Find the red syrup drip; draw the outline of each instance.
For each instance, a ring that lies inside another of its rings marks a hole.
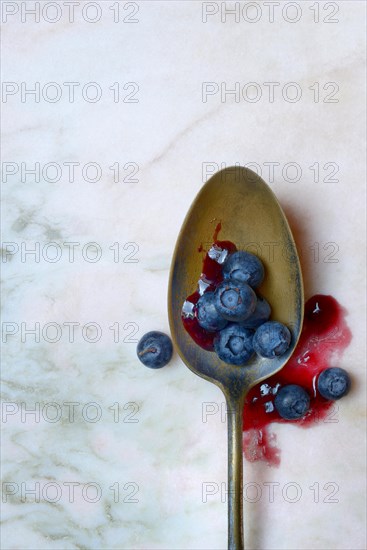
[[[220,221],[216,226],[213,236],[213,240],[214,242],[217,241],[220,230],[221,232],[222,226]]]
[[[327,418],[334,403],[323,398],[317,391],[317,377],[325,369],[336,365],[334,363],[351,341],[352,335],[345,321],[346,312],[333,296],[315,295],[306,302],[304,313],[304,323],[298,344],[291,358],[281,371],[258,384],[251,389],[245,400],[243,416],[243,447],[245,458],[251,462],[262,460],[273,466],[280,465],[280,450],[275,446],[276,436],[269,431],[269,425],[273,423],[291,423],[300,427],[307,428]],[[305,417],[292,421],[282,419],[274,407],[274,397],[281,387],[288,384],[298,384],[308,391],[311,399],[310,408]],[[199,326],[195,315],[193,318],[182,315],[183,325],[195,343],[208,351],[213,351],[213,342],[217,333],[210,333]],[[222,266],[208,256],[206,251],[200,280],[206,280],[210,285],[206,290],[213,291],[222,280]],[[222,225],[218,222],[213,237],[213,244],[232,253],[238,249],[231,241],[217,241],[218,235]],[[195,305],[200,297],[198,290],[185,299]],[[198,252],[205,252],[202,244]]]
[[[330,414],[329,410],[335,402],[324,399],[317,391],[317,377],[324,369],[335,366],[335,361],[349,344],[352,337],[351,333],[344,319],[346,312],[333,296],[315,295],[308,300],[305,305],[303,329],[297,346],[292,356],[282,370],[252,388],[246,398],[243,415],[243,428],[244,432],[243,445],[244,455],[248,461],[253,462],[260,460],[266,461],[270,466],[278,466],[280,462],[280,450],[275,447],[275,435],[270,433],[268,427],[272,422],[289,423],[305,428],[322,421]],[[294,421],[285,420],[280,417],[275,408],[270,412],[266,412],[266,407],[272,409],[274,405],[274,398],[280,387],[289,384],[298,384],[308,391],[311,399],[310,408],[305,417]]]

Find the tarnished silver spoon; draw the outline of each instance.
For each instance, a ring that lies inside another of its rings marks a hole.
[[[303,288],[300,264],[295,244],[286,218],[275,196],[267,184],[251,170],[239,167],[232,167],[218,172],[203,186],[188,212],[178,237],[171,266],[168,299],[169,322],[173,341],[180,356],[189,369],[199,376],[219,386],[226,399],[228,414],[228,549],[243,550],[243,482],[242,415],[245,396],[254,385],[279,371],[286,363],[292,354],[299,338],[303,320]],[[196,290],[202,267],[202,257],[197,251],[199,244],[212,242],[213,219],[221,221],[221,240],[231,240],[240,250],[251,245],[251,250],[259,256],[265,267],[265,279],[260,289],[261,294],[268,300],[272,308],[272,318],[287,325],[292,335],[291,346],[284,355],[271,359],[254,356],[246,366],[232,366],[223,362],[213,353],[207,351],[196,345],[184,328],[181,318],[182,306],[187,296]]]

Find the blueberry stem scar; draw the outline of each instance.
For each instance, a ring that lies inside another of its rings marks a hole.
[[[150,352],[153,353],[157,353],[157,349],[154,347],[150,347],[152,348],[148,348],[138,353],[139,357],[140,356],[146,355],[145,354]]]

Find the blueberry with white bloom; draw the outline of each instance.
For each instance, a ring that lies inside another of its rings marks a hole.
[[[152,331],[145,334],[138,343],[137,348],[137,355],[140,361],[146,366],[153,369],[159,369],[166,365],[171,359],[173,351],[173,348],[171,340],[166,334],[158,331]]]
[[[199,325],[206,330],[210,332],[215,332],[224,328],[229,322],[219,313],[214,304],[214,292],[207,291],[200,297],[196,305],[196,315]]]
[[[226,319],[233,321],[242,321],[249,317],[255,310],[257,298],[255,293],[250,286],[244,283],[236,283],[229,280],[221,283],[216,289],[214,293],[214,304],[219,313]]]
[[[327,399],[332,400],[338,400],[349,392],[350,386],[350,378],[347,372],[343,369],[334,367],[323,370],[319,376],[317,382],[317,387],[320,394]]]
[[[264,278],[264,268],[262,263],[258,257],[246,251],[238,251],[229,255],[223,266],[223,274],[225,279],[229,279],[235,282],[242,283],[246,283],[254,288],[258,287],[262,282]]]
[[[283,355],[286,352],[290,345],[291,339],[291,334],[288,328],[281,323],[273,321],[268,321],[260,326],[256,331],[254,336],[253,343],[256,353],[262,357],[271,358]]]
[[[253,313],[246,319],[240,323],[246,328],[256,329],[257,328],[264,323],[270,318],[271,312],[271,308],[268,302],[262,297],[258,295],[257,300],[256,307]]]
[[[214,349],[221,360],[229,364],[240,366],[241,365],[245,365],[254,353],[252,342],[253,336],[253,330],[247,329],[236,323],[231,323],[217,334],[214,340]]]
[[[298,385],[291,384],[282,387],[279,391],[274,400],[275,407],[281,417],[287,420],[294,420],[302,418],[307,412],[310,406],[310,397],[304,388]]]

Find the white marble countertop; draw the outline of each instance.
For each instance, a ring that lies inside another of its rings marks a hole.
[[[18,549],[226,549],[227,506],[222,484],[226,482],[226,425],[219,413],[202,422],[203,403],[224,401],[217,388],[192,374],[175,354],[172,364],[157,372],[145,368],[135,359],[136,340],[149,330],[169,331],[166,309],[167,282],[172,252],[185,213],[204,181],[219,168],[237,163],[261,170],[289,216],[302,255],[306,297],[316,293],[333,294],[349,313],[347,320],[354,338],[338,363],[353,374],[353,391],[339,405],[337,422],[304,430],[288,425],[274,425],[282,455],[279,468],[271,468],[262,462],[244,465],[245,483],[255,483],[262,493],[257,502],[244,501],[246,549],[365,549],[364,512],[365,371],[364,324],[364,136],[365,107],[364,58],[366,4],[360,1],[316,2],[228,2],[172,1],[106,2],[2,2],[3,152],[4,248],[3,371],[3,549]],[[296,503],[286,496],[288,484],[296,482],[301,492]],[[213,495],[203,499],[203,483],[219,488]],[[327,482],[336,488],[335,502],[327,502]],[[269,483],[275,483],[274,499],[269,498]]]

